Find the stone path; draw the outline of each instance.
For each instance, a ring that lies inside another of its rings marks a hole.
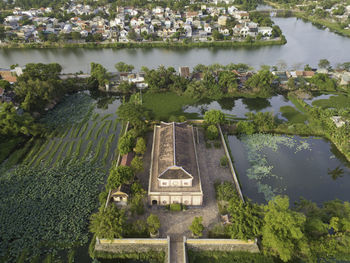
[[[184,258],[183,243],[183,239],[177,236],[172,236],[174,237],[170,237],[170,263],[184,263],[183,258]]]

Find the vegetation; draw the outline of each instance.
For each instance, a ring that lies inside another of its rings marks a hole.
[[[202,236],[202,231],[203,233],[204,227],[202,223],[203,219],[200,215],[200,217],[195,217],[191,225],[189,226],[189,230],[191,231],[194,236],[198,237]]]
[[[121,137],[120,138],[118,142],[118,149],[120,154],[123,155],[128,154],[126,153],[132,152],[135,145],[135,137],[129,132],[128,132]]]
[[[276,262],[272,256],[265,255],[258,253],[254,253],[239,251],[200,251],[188,250],[189,263],[200,263],[202,262],[221,263],[274,263]]]
[[[143,155],[145,153],[146,149],[146,143],[144,138],[140,137],[138,138],[137,139],[136,144],[133,150],[134,150],[135,153],[139,155]]]
[[[84,160],[77,160],[71,159],[59,163],[56,167],[52,168],[42,165],[36,168],[23,165],[0,175],[0,179],[2,187],[0,211],[2,226],[0,231],[2,240],[0,247],[1,259],[5,261],[14,261],[25,248],[27,250],[29,258],[39,253],[42,248],[64,249],[86,244],[89,236],[86,230],[87,226],[86,220],[97,205],[96,197],[99,191],[99,186],[103,181],[103,174],[96,165],[92,163],[90,159]],[[12,211],[16,207],[16,212]]]
[[[108,187],[111,189],[116,189],[121,185],[125,183],[130,183],[134,176],[133,170],[128,166],[120,166],[116,167],[113,167],[110,172],[107,182],[108,182]]]
[[[160,222],[158,216],[154,215],[155,214],[150,214],[150,215],[147,219],[147,223],[149,230],[151,234],[156,234],[158,231],[160,227]]]
[[[225,117],[221,110],[216,110],[212,109],[214,110],[210,110],[206,112],[205,112],[204,116],[204,120],[206,124],[211,125],[215,125],[224,123],[225,119]]]
[[[209,140],[213,140],[217,139],[219,135],[218,128],[214,125],[210,125],[206,130],[206,136]]]
[[[119,210],[115,205],[110,205],[106,208],[103,207],[105,206],[101,206],[98,213],[93,214],[91,217],[89,230],[100,238],[105,238],[109,239],[120,238],[122,237],[125,231],[126,219],[125,212],[123,209]]]

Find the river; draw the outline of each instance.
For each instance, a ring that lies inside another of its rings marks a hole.
[[[342,62],[350,61],[350,52],[345,52],[350,46],[350,38],[341,36],[327,30],[323,30],[316,27],[309,23],[296,18],[272,18],[278,26],[279,25],[286,37],[288,44],[281,46],[273,46],[250,48],[245,47],[237,48],[194,48],[190,49],[184,48],[175,49],[159,48],[150,48],[114,49],[110,48],[100,49],[85,49],[81,48],[59,49],[0,49],[0,67],[7,68],[13,64],[24,65],[31,62],[40,62],[45,63],[56,62],[62,65],[64,72],[74,72],[81,71],[88,72],[90,67],[90,62],[95,62],[100,63],[110,70],[114,70],[114,64],[121,61],[134,65],[136,69],[140,69],[142,65],[153,69],[161,64],[167,66],[174,66],[177,70],[178,66],[187,65],[192,67],[198,64],[207,64],[218,63],[222,64],[235,63],[246,63],[258,69],[262,65],[275,65],[282,61],[286,63],[289,68],[294,67],[300,67],[306,64],[313,66],[317,66],[319,60],[326,57],[333,65]]]

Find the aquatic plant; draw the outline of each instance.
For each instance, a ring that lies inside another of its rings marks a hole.
[[[275,195],[280,193],[287,188],[283,187],[273,188],[265,182],[266,180],[272,178],[280,180],[283,178],[273,173],[274,166],[270,164],[267,158],[265,151],[268,149],[277,152],[282,147],[287,147],[290,149],[295,149],[294,153],[304,150],[311,150],[310,146],[308,142],[303,140],[298,140],[292,137],[278,135],[266,134],[255,134],[251,135],[246,135],[241,137],[242,142],[243,142],[248,154],[248,160],[250,164],[250,168],[248,168],[246,172],[249,179],[257,181],[258,192],[263,194],[267,201],[271,200]]]

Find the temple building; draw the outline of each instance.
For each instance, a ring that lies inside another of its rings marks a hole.
[[[148,194],[148,201],[150,205],[166,205],[176,203],[181,203],[187,205],[202,205],[203,201],[203,194],[201,185],[200,172],[198,162],[194,132],[193,126],[183,123],[176,123],[162,123],[154,127],[150,175]]]

